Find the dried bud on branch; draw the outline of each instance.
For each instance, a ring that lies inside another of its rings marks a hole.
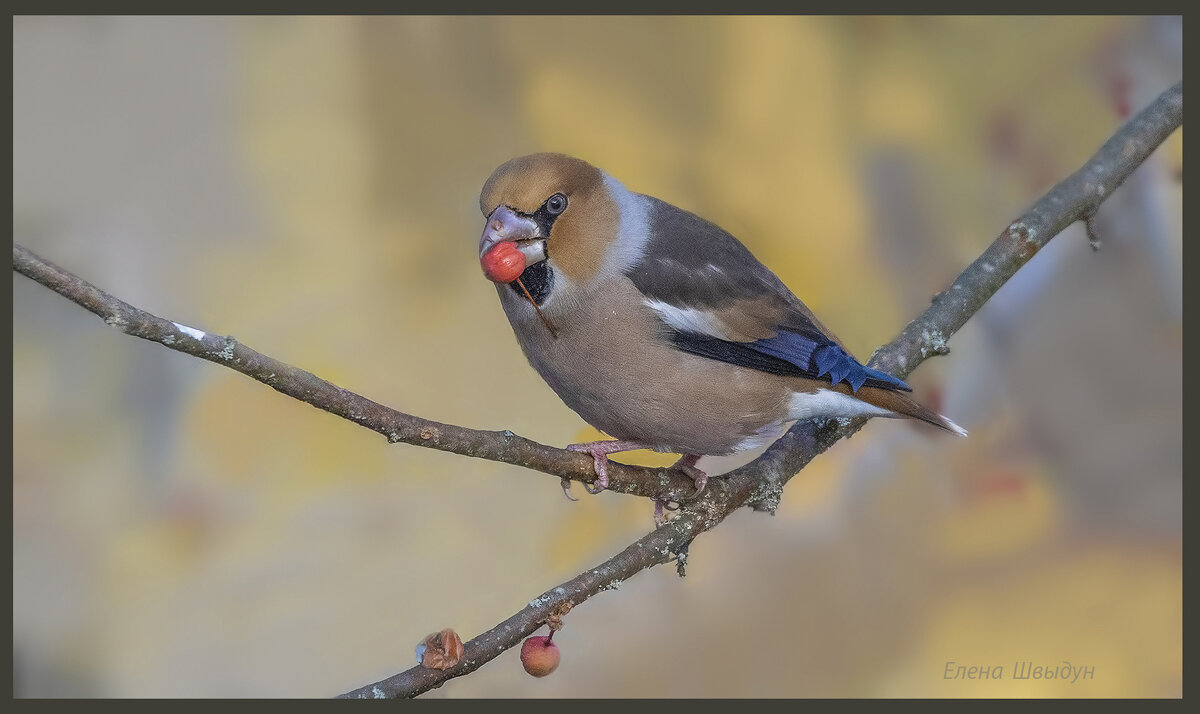
[[[439,632],[428,635],[420,647],[420,666],[431,669],[446,670],[457,664],[462,657],[464,649],[462,641],[458,634],[452,629],[447,628]]]
[[[561,630],[563,626],[563,617],[573,608],[573,603],[569,601],[564,601],[555,607],[547,618],[546,623],[552,632]]]

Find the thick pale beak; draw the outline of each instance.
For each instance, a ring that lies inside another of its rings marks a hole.
[[[522,217],[506,206],[500,206],[488,217],[479,245],[479,254],[481,258],[494,246],[503,241],[514,242],[517,248],[525,255],[527,267],[546,259],[546,236],[542,235],[537,222],[530,218]]]

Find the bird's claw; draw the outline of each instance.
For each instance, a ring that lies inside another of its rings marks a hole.
[[[572,501],[576,501],[580,500],[571,495],[570,490],[571,486],[571,482],[567,477],[562,477],[560,482],[564,495],[568,500]]]
[[[597,477],[592,484],[584,483],[584,487],[587,492],[594,495],[606,490],[609,486],[607,454],[641,448],[646,448],[644,444],[634,441],[601,441],[568,445],[566,449],[573,452],[588,454],[593,458],[593,467]],[[707,474],[694,466],[701,456],[695,455],[684,455],[673,465],[693,480],[696,490],[693,498],[704,491],[708,478]],[[655,502],[654,519],[657,526],[663,526],[666,522],[665,511],[674,511],[680,508],[679,502],[657,499],[651,499]],[[565,494],[570,483],[565,478],[563,484]]]
[[[659,499],[652,499],[655,505],[654,514],[654,520],[657,528],[666,524],[665,511],[678,511],[681,505],[677,502]]]
[[[696,455],[685,455],[677,461],[674,467],[679,469],[686,475],[693,480],[696,490],[692,497],[699,496],[706,488],[708,477],[706,473],[695,466],[700,457]]]
[[[566,446],[567,450],[579,453],[585,453],[593,457],[594,469],[597,477],[593,484],[584,484],[585,490],[590,494],[594,495],[606,490],[609,484],[607,465],[607,453],[599,449],[593,444],[574,444]]]

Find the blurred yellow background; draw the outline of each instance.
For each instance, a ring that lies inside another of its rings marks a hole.
[[[121,18],[15,17],[13,28],[14,239],[128,302],[175,321],[225,335],[407,413],[562,445],[595,434],[527,367],[476,257],[479,187],[499,162],[530,151],[560,150],[595,162],[627,185],[711,218],[738,236],[866,360],[1034,199],[1081,164],[1123,120],[1181,77],[1181,18],[369,17]],[[1102,252],[1092,253],[1078,225],[1054,241],[951,341],[952,355],[925,363],[909,381],[972,434],[962,441],[881,419],[819,458],[789,485],[775,518],[743,510],[692,547],[687,579],[659,567],[574,610],[559,637],[563,665],[545,680],[526,676],[514,650],[427,697],[1181,696],[1181,131],[1101,210]],[[568,503],[551,476],[396,444],[219,367],[127,337],[24,277],[13,277],[13,647],[15,696],[330,696],[409,667],[423,636],[449,626],[470,638],[652,528],[650,503],[608,493]],[[1081,681],[1014,679],[1014,662],[1058,667],[1064,660],[1095,672]],[[1002,679],[946,678],[947,664],[1004,668]]]

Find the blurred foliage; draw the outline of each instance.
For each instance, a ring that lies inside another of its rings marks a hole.
[[[431,419],[517,433],[558,446],[596,436],[526,366],[473,252],[481,226],[476,193],[495,165],[520,153],[554,149],[590,159],[628,185],[709,217],[737,235],[865,359],[1033,199],[1084,161],[1121,121],[1113,93],[1126,85],[1137,108],[1180,77],[1174,20],[1094,17],[549,18],[513,17],[14,18],[14,239],[131,303],[183,323],[226,334],[373,399]],[[559,636],[563,665],[544,681],[523,674],[514,651],[429,696],[1179,696],[1181,692],[1181,310],[1178,305],[1182,139],[1178,132],[1140,174],[1145,180],[1112,199],[1105,250],[1093,257],[1078,230],[1058,238],[951,343],[955,353],[922,366],[912,378],[919,394],[973,431],[959,442],[899,422],[879,421],[817,460],[790,484],[776,518],[741,511],[694,546],[686,580],[657,568],[573,611]],[[553,479],[506,466],[397,445],[221,368],[127,338],[19,276],[14,281],[14,693],[18,696],[328,696],[410,666],[416,642],[447,626],[469,638],[650,529],[650,504],[610,493],[567,503]],[[945,662],[1011,668],[1016,659],[1056,665],[1065,659],[1096,670],[1088,682],[944,680]],[[1092,366],[1126,358],[1130,349],[1152,366],[1123,392]],[[641,453],[631,459],[666,464],[672,456]]]

